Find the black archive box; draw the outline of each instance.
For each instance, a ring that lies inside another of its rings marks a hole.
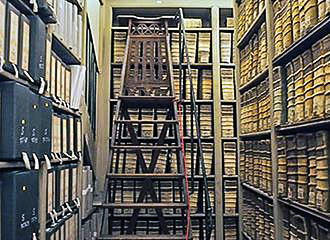
[[[27,76],[26,76],[25,72],[29,72],[30,54],[35,50],[31,50],[31,26],[29,18],[23,14],[20,14],[19,29],[19,50],[18,65],[19,77],[23,79],[28,80]]]
[[[31,153],[35,153],[38,157],[42,157],[40,155],[40,151],[41,133],[40,119],[39,108],[40,108],[39,103],[39,97],[38,95],[33,93],[34,92],[30,92],[28,99],[29,101],[29,106],[28,110],[29,120],[30,129],[29,133],[30,145]]]
[[[0,84],[1,106],[0,110],[1,112],[1,127],[0,150],[0,159],[4,159],[8,160],[17,159],[22,157],[22,152],[31,153],[29,134],[30,130],[29,111],[29,98],[31,93],[28,88],[15,82],[3,82]]]
[[[39,96],[39,122],[41,131],[39,132],[41,133],[40,138],[40,144],[39,146],[40,150],[39,154],[42,155],[41,157],[43,157],[43,155],[46,155],[50,157],[51,153],[51,140],[52,134],[51,136],[52,128],[52,113],[53,111],[52,106],[52,102],[47,98],[43,96]]]
[[[39,16],[30,16],[31,30],[31,36],[30,59],[30,73],[31,77],[35,80],[37,85],[40,85],[41,81],[40,78],[45,79],[45,75],[46,47],[47,33],[46,24],[41,20]]]
[[[38,171],[14,171],[3,173],[1,177],[2,190],[1,195],[1,219],[6,220],[1,222],[1,239],[12,240],[22,240],[33,239],[33,234],[37,235],[39,227],[38,211],[39,197],[39,178]]]
[[[44,158],[44,154],[50,157],[51,151],[51,128],[52,108],[52,104],[50,100],[40,95],[34,93],[30,91],[29,99],[30,103],[29,108],[30,135],[30,148],[32,152],[36,154],[39,159]]]

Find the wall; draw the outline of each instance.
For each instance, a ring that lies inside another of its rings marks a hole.
[[[234,0],[159,0],[163,3],[157,3],[156,0],[104,0],[104,5],[101,6],[98,0],[86,0],[87,8],[87,12],[93,33],[94,42],[95,44],[98,57],[98,62],[100,73],[97,85],[97,128],[95,140],[93,139],[89,125],[89,120],[88,115],[85,114],[85,132],[87,137],[96,175],[98,178],[97,191],[102,192],[104,187],[104,177],[106,172],[106,168],[108,160],[109,150],[109,97],[110,89],[109,85],[110,81],[110,37],[110,31],[112,19],[111,13],[113,7],[160,7],[211,7],[213,6],[225,8],[231,8]],[[85,108],[82,112],[86,113]]]
[[[93,39],[95,46],[98,58],[99,59],[98,53],[99,49],[99,45],[100,25],[100,20],[101,6],[99,1],[97,0],[86,0],[86,7],[89,20],[92,31]]]

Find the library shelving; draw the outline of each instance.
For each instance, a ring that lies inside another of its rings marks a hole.
[[[203,150],[208,175],[209,187],[214,215],[216,229],[214,233],[214,239],[222,239],[225,235],[229,238],[238,235],[238,206],[237,202],[238,196],[238,176],[236,158],[237,152],[229,151],[226,155],[226,159],[230,162],[226,164],[222,153],[224,146],[237,145],[236,122],[234,118],[236,110],[236,97],[234,81],[235,66],[233,55],[233,13],[231,8],[207,7],[198,8],[183,8],[184,16],[188,19],[200,19],[199,26],[190,26],[186,28],[188,45],[188,50],[191,63],[195,93],[197,98],[196,102],[200,119]],[[112,6],[111,47],[110,109],[110,129],[112,129],[114,115],[120,83],[120,79],[124,50],[126,43],[127,21],[118,19],[117,15],[133,15],[145,17],[168,15],[175,16],[179,9],[170,4],[167,8],[166,4],[160,8],[137,8],[125,8]],[[202,226],[204,213],[200,213],[200,206],[197,206],[199,191],[203,178],[197,166],[190,167],[193,162],[196,166],[196,152],[191,152],[190,123],[190,102],[188,93],[189,87],[187,72],[187,64],[183,63],[183,102],[184,136],[190,184],[194,178],[194,193],[191,197],[192,207],[193,234],[197,240],[204,232],[198,227]],[[178,80],[179,70],[178,28],[174,23],[170,23],[169,30],[174,73],[174,83],[176,90],[176,94],[179,98]],[[223,124],[227,126],[226,135],[221,134],[222,115],[220,110],[222,106],[227,110],[227,119],[223,119]],[[220,94],[222,84],[226,84],[228,91]],[[223,46],[223,55],[219,52],[220,46]],[[191,169],[194,169],[194,177],[190,176]],[[197,138],[191,141],[197,145]],[[228,168],[225,175],[224,165]],[[224,185],[227,191],[222,191]],[[222,34],[224,39],[219,39]],[[221,72],[224,73],[221,79]]]
[[[329,159],[329,153],[324,149],[329,149],[329,105],[327,105],[329,74],[327,57],[329,53],[329,10],[323,2],[304,1],[304,7],[300,7],[297,1],[264,0],[258,1],[244,0],[246,1],[234,1],[235,29],[235,39],[237,66],[236,74],[237,92],[237,110],[239,146],[238,155],[241,182],[239,190],[244,192],[240,200],[240,207],[250,209],[252,216],[260,211],[260,207],[255,207],[248,198],[252,196],[272,203],[271,220],[274,227],[274,232],[270,239],[289,239],[293,237],[313,239],[327,239],[329,232],[329,192],[329,161],[322,159]],[[257,227],[252,227],[245,223],[249,217],[241,216],[240,223],[241,230],[240,235],[242,239],[258,239],[262,237],[258,231],[258,223],[265,220],[257,219]],[[267,150],[271,155],[270,171],[267,181],[260,180],[260,172],[264,167],[264,149],[254,144],[261,141],[269,142],[271,147]],[[259,118],[264,109],[258,93],[262,91],[261,83],[268,82],[267,88],[270,108],[266,116],[267,125]],[[261,53],[267,53],[267,60],[259,67]],[[270,180],[271,192],[265,191],[265,186]],[[266,41],[263,35],[262,30],[266,32]],[[263,158],[261,163],[259,155]],[[260,128],[260,124],[266,128]]]
[[[12,129],[19,129],[20,133],[7,138],[2,134],[0,173],[1,181],[24,181],[23,190],[30,194],[28,198],[33,198],[34,206],[29,203],[30,199],[19,199],[19,191],[14,194],[14,187],[1,188],[1,197],[4,204],[20,205],[21,210],[8,216],[13,218],[7,222],[12,223],[26,219],[25,230],[20,232],[20,238],[46,240],[65,232],[67,237],[71,236],[75,239],[79,239],[81,218],[80,205],[81,193],[82,145],[81,113],[78,108],[71,105],[71,94],[76,91],[71,91],[72,77],[70,65],[81,65],[81,57],[78,53],[82,52],[82,39],[78,37],[82,35],[82,24],[79,20],[77,5],[69,3],[65,0],[57,2],[64,5],[59,8],[50,1],[0,0],[0,14],[2,19],[0,29],[1,33],[0,58],[1,115],[6,117],[1,125],[1,132],[16,132]],[[64,22],[71,31],[71,39],[64,40],[55,36],[53,29],[63,27]],[[71,9],[71,22],[66,20],[58,21],[58,14],[64,10],[64,6]],[[12,224],[12,232],[5,237],[1,235],[0,238],[9,238],[19,232],[13,229],[17,226]],[[6,234],[6,221],[1,221],[1,233]],[[12,139],[12,146],[3,145],[8,139]],[[6,205],[1,205],[3,215],[10,207],[6,210]],[[12,195],[18,194],[11,199],[5,198]],[[24,144],[23,148],[18,146]]]

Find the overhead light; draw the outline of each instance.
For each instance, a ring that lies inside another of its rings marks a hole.
[[[157,5],[158,4],[161,4],[163,2],[160,0],[156,0]]]

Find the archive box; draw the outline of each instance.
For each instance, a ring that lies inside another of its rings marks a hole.
[[[38,171],[16,171],[6,172],[2,174],[0,179],[1,187],[1,239],[22,240],[33,239],[33,234],[38,234],[39,228],[38,210],[39,202],[39,176]]]

